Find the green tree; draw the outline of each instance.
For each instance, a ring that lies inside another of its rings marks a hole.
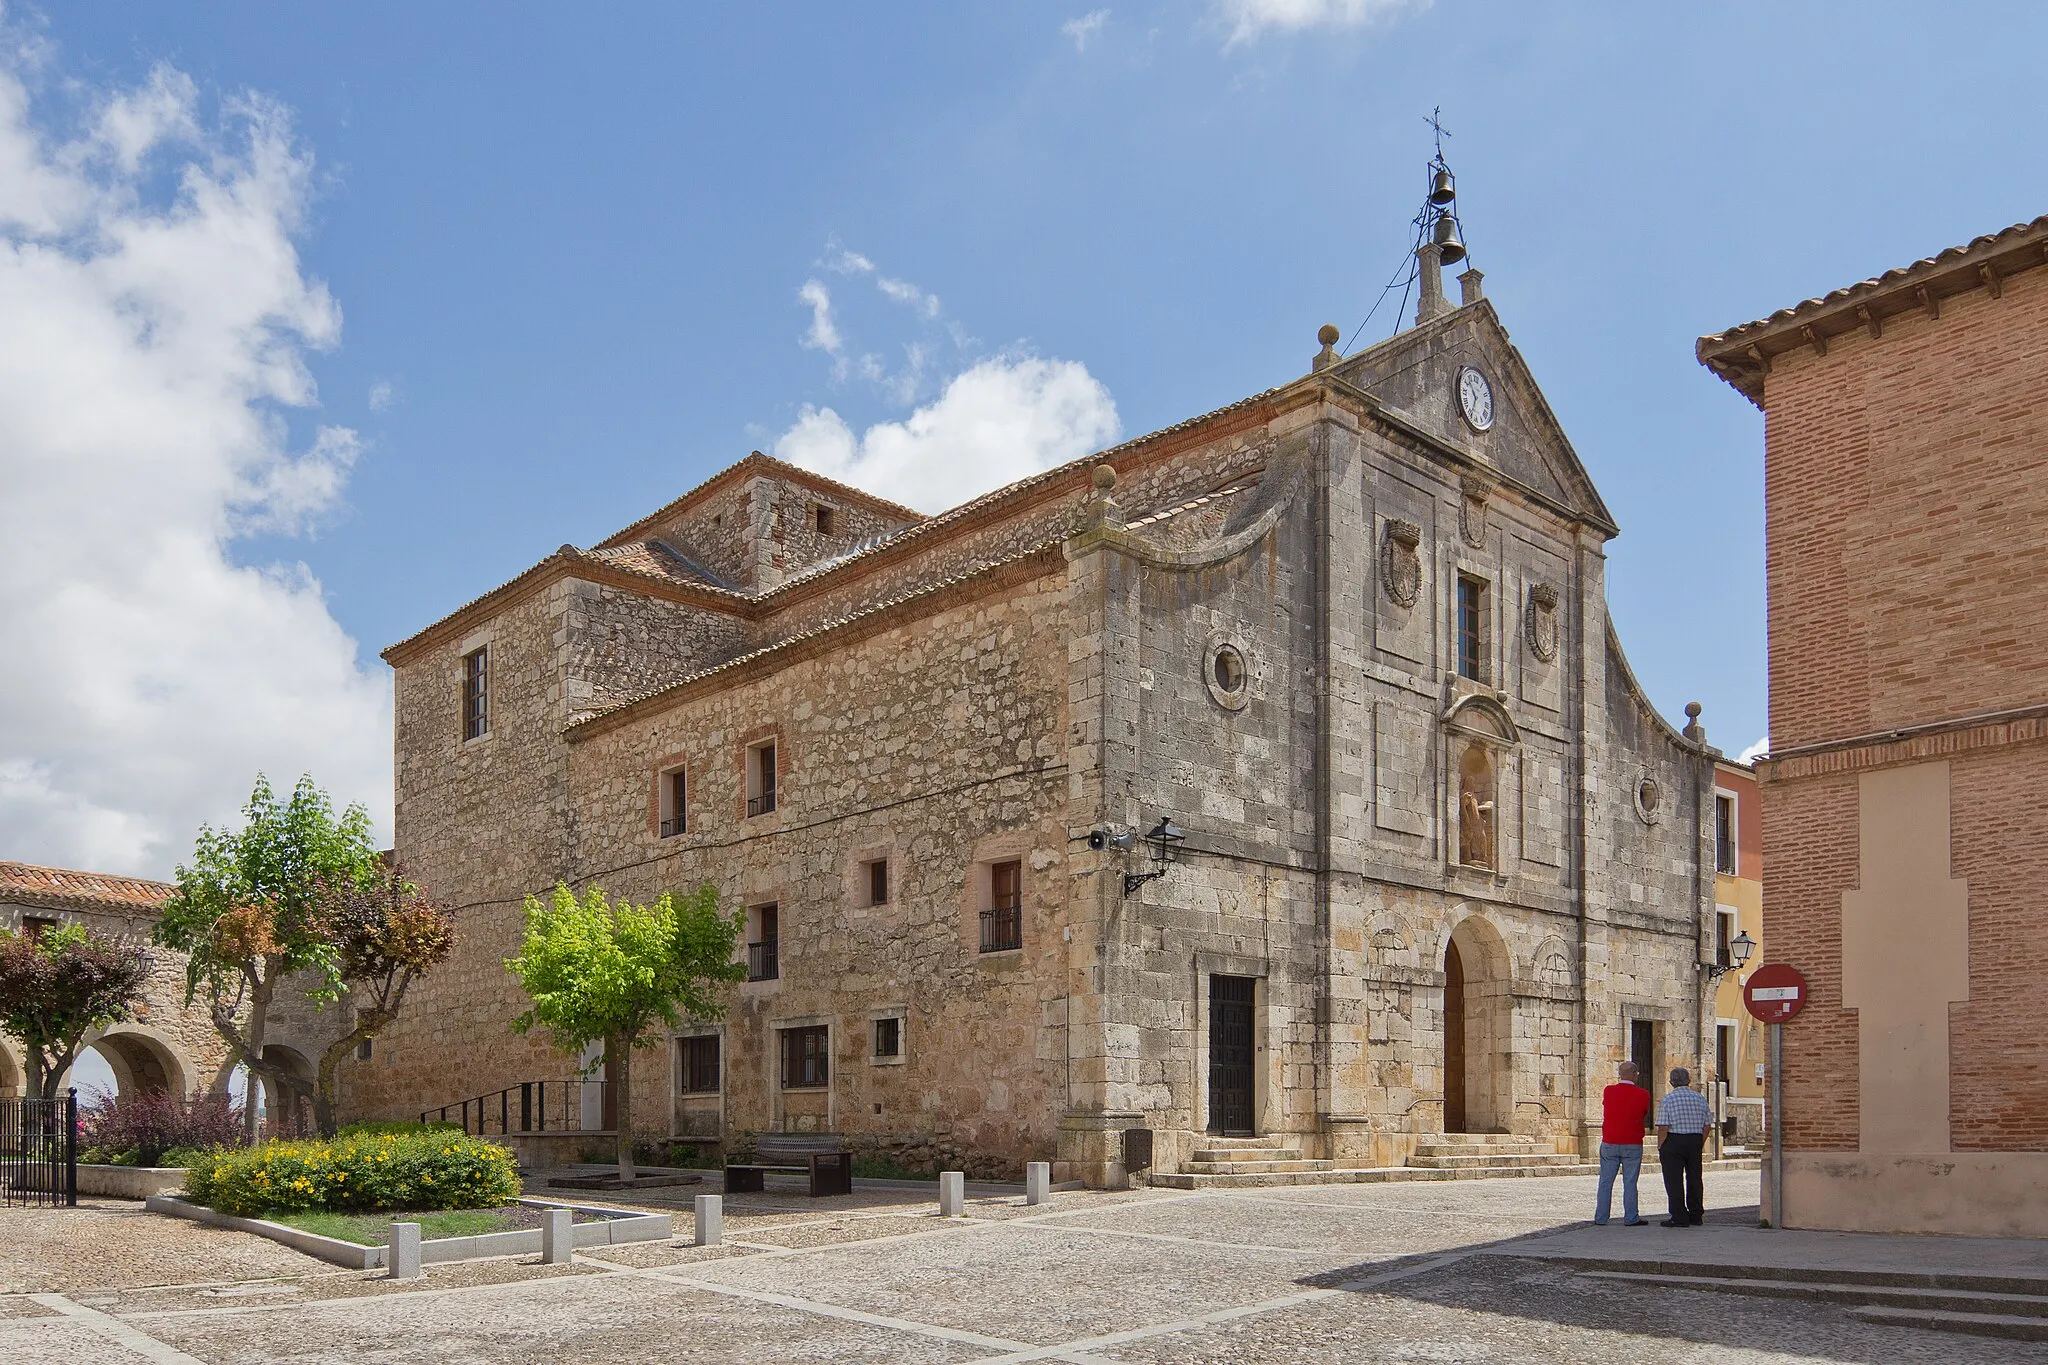
[[[380,1034],[397,1018],[411,984],[443,962],[453,949],[455,937],[451,921],[393,861],[381,860],[365,878],[322,884],[319,895],[321,928],[337,950],[339,975],[350,995],[353,1008],[350,1030],[327,1045],[318,1062],[313,1100],[316,1124],[323,1138],[336,1136],[335,1076],[340,1063],[363,1042]]]
[[[633,1181],[630,1055],[636,1047],[654,1047],[653,1026],[721,1016],[726,1006],[719,985],[745,979],[745,965],[732,960],[746,912],[721,913],[716,888],[708,884],[680,897],[666,893],[651,905],[609,904],[601,888],[591,888],[581,900],[563,884],[557,886],[548,904],[529,896],[522,952],[505,964],[519,978],[533,1005],[512,1023],[519,1034],[541,1026],[560,1049],[577,1056],[592,1042],[603,1043],[607,1079],[616,1097],[618,1160],[621,1181]]]
[[[381,860],[365,810],[353,804],[337,818],[329,797],[304,775],[287,798],[279,801],[265,777],[258,776],[239,832],[201,827],[190,864],[176,868],[177,889],[166,903],[154,935],[156,943],[188,955],[188,1006],[203,993],[213,1025],[251,1077],[252,1093],[245,1107],[246,1131],[253,1142],[259,1113],[252,1088],[260,1078],[275,1095],[294,1099],[304,1091],[301,1081],[263,1055],[272,1002],[287,978],[303,972],[311,986],[305,994],[322,1005],[339,998],[345,988],[341,951],[330,934],[325,911],[334,887],[369,884]]]
[[[30,1093],[54,1100],[60,1080],[75,1061],[87,1032],[133,1018],[153,966],[149,954],[138,944],[101,934],[73,923],[48,930],[35,937],[0,931],[0,1029],[22,1041],[26,1049]]]

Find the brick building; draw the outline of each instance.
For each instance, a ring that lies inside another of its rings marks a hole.
[[[1798,966],[1812,983],[1812,1004],[1786,1028],[1784,1221],[1794,1226],[2044,1236],[2048,1221],[2048,980],[2038,966],[2048,947],[2048,652],[2048,408],[2038,393],[2048,362],[2048,218],[2020,225],[1698,342],[1699,359],[1764,410],[1772,754],[1760,767],[1765,835],[1764,910],[1770,957]]]
[[[1149,1145],[1155,1173],[1189,1179],[1226,1138],[1349,1167],[1425,1160],[1446,1131],[1491,1135],[1503,1154],[1579,1152],[1615,1060],[1698,1063],[1709,1040],[1713,750],[1659,718],[1634,681],[1607,620],[1602,546],[1616,528],[1472,271],[1452,308],[1431,245],[1415,325],[1350,358],[1325,345],[1308,376],[929,517],[756,454],[590,549],[561,550],[385,653],[396,671],[397,849],[409,871],[457,914],[463,945],[346,1084],[354,1112],[395,1117],[567,1071],[543,1040],[510,1035],[522,899],[560,880],[638,899],[709,880],[747,913],[751,974],[725,1019],[680,1031],[667,1066],[639,1066],[634,1109],[706,1141],[777,1129],[842,1131],[858,1148],[993,1173],[1052,1158],[1060,1177],[1115,1184]],[[1167,818],[1186,834],[1165,863],[1145,836]]]

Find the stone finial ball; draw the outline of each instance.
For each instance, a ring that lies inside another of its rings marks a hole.
[[[1696,701],[1687,703],[1685,713],[1689,721],[1696,721],[1702,712],[1702,705]]]
[[[1104,492],[1111,490],[1116,486],[1117,478],[1115,470],[1108,464],[1099,464],[1094,468],[1092,477],[1094,487]]]
[[[1341,338],[1341,331],[1334,324],[1324,324],[1319,330],[1317,335],[1320,343],[1325,346],[1335,346]]]

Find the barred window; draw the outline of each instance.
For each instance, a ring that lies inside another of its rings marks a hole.
[[[463,656],[464,673],[462,715],[462,736],[465,741],[480,738],[489,733],[489,646],[485,645]]]
[[[787,1089],[824,1087],[828,1081],[829,1027],[823,1025],[785,1029],[781,1031],[782,1051],[782,1086]]]
[[[874,1057],[879,1058],[896,1058],[902,1055],[902,1020],[897,1017],[886,1017],[874,1020]]]
[[[678,1039],[678,1090],[684,1093],[716,1093],[720,1086],[720,1037],[713,1034]]]

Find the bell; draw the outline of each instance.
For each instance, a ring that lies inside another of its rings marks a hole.
[[[1467,254],[1464,244],[1459,240],[1456,221],[1447,214],[1438,217],[1435,227],[1433,241],[1439,249],[1441,264],[1448,265],[1464,259]]]
[[[1432,205],[1441,206],[1451,203],[1455,197],[1454,181],[1448,169],[1437,169],[1434,174],[1432,188],[1427,199]]]

